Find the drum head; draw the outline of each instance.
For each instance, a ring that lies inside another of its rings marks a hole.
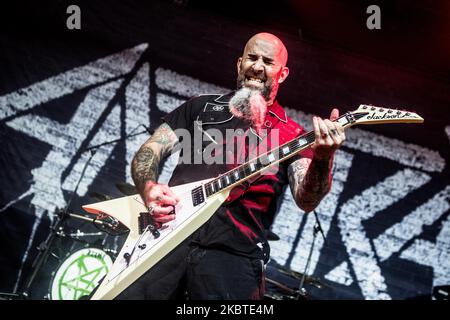
[[[109,271],[113,263],[112,259],[107,253],[100,249],[96,248],[83,248],[69,255],[58,268],[51,282],[50,297],[51,300],[78,300],[80,297],[88,295],[95,289],[99,282]]]

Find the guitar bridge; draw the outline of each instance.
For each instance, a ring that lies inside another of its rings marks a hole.
[[[155,239],[159,237],[160,235],[159,231],[157,230],[161,227],[160,223],[154,221],[153,218],[150,213],[146,212],[143,212],[139,213],[138,221],[139,227],[139,234],[141,234],[148,228],[152,234],[155,238]]]

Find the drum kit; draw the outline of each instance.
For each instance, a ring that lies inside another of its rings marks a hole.
[[[56,231],[57,236],[82,245],[72,245],[69,251],[64,256],[52,254],[52,256],[57,258],[58,264],[56,268],[51,274],[51,279],[48,293],[44,298],[52,300],[78,300],[88,296],[97,286],[102,278],[108,273],[119,250],[123,240],[120,236],[125,234],[129,231],[121,223],[109,216],[105,215],[97,215],[93,218],[78,214],[72,213],[67,213],[65,217],[60,217],[61,220],[66,221],[73,219],[80,221],[89,222],[95,227],[97,232],[86,232],[78,229],[74,232],[67,232],[67,223],[63,223]],[[132,195],[137,193],[135,187],[126,183],[117,183],[116,187],[124,195]],[[93,192],[88,195],[95,201],[104,201],[113,199],[113,197],[101,193]],[[86,239],[96,237],[94,242]],[[113,238],[112,245],[108,239]]]
[[[124,236],[129,230],[119,222],[108,215],[94,215],[94,217],[60,210],[56,212],[48,237],[37,247],[38,253],[32,264],[31,274],[26,281],[23,291],[16,293],[0,293],[0,299],[73,300],[78,300],[89,295],[97,286],[102,278],[106,275],[112,266],[118,252],[125,240]],[[126,183],[117,183],[116,188],[124,195],[137,194],[135,187]],[[112,199],[113,197],[100,193],[93,192],[87,196],[98,202]]]
[[[10,293],[0,292],[0,300],[25,299],[77,300],[90,294],[110,269],[117,254],[118,249],[122,247],[125,237],[120,237],[129,231],[120,222],[106,215],[96,215],[92,218],[83,214],[70,213],[69,209],[77,194],[77,190],[88,166],[99,149],[105,146],[114,144],[142,134],[153,134],[153,130],[139,123],[130,133],[120,138],[87,147],[80,152],[89,152],[89,156],[82,169],[81,173],[65,209],[57,211],[46,240],[37,247],[38,253],[31,266],[31,275],[27,278],[22,291]],[[126,183],[117,183],[115,187],[125,195],[132,195],[137,193],[135,187]],[[92,199],[99,202],[112,199],[112,197],[101,193],[94,192],[89,194]],[[141,126],[146,130],[137,132]]]
[[[265,281],[265,287],[266,289],[264,297],[265,300],[308,300],[312,299],[310,293],[306,290],[305,286],[317,289],[322,289],[328,287],[330,287],[318,278],[309,276],[280,265],[275,260],[270,260],[266,266]]]
[[[309,286],[313,289],[333,288],[319,279],[308,275],[307,276],[317,236],[320,232],[326,246],[327,242],[319,218],[315,210],[312,211],[315,218],[315,223],[313,229],[313,239],[310,247],[308,256],[306,261],[306,265],[303,273],[294,271],[284,266],[279,265],[276,261],[271,259],[266,266],[266,274],[265,278],[266,282],[266,288],[265,299],[274,300],[307,300],[311,299],[311,296],[306,289],[305,286]],[[267,231],[266,236],[269,241],[276,241],[280,239],[279,237],[271,231]]]

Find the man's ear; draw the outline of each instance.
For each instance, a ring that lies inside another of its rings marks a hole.
[[[237,61],[237,70],[238,74],[240,73],[242,58],[243,57],[239,57]]]
[[[287,77],[288,77],[289,73],[289,68],[287,67],[282,67],[278,81],[278,83],[280,83],[284,82]]]

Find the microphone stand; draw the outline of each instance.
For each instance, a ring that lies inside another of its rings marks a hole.
[[[313,229],[313,239],[308,256],[306,265],[299,285],[298,296],[299,299],[301,295],[305,298],[309,297],[307,292],[305,288],[303,287],[309,267],[311,260],[312,255],[315,244],[317,233],[320,232],[324,240],[325,245],[327,245],[327,243],[321,224],[317,214],[315,210],[314,209],[313,213],[315,217],[315,223]]]
[[[88,166],[98,149],[106,145],[108,145],[125,140],[132,137],[146,133],[152,134],[152,130],[141,124],[140,124],[132,130],[131,133],[124,137],[102,143],[86,148],[82,153],[90,151],[90,155],[84,166],[80,176],[68,202],[64,210],[59,212],[54,224],[50,229],[50,233],[44,242],[41,243],[37,248],[39,252],[32,264],[33,273],[29,277],[24,290],[22,293],[0,293],[0,296],[12,297],[17,298],[22,298],[26,299],[30,297],[31,293],[31,288],[37,274],[40,270],[50,254],[50,250],[53,244],[54,239],[59,235],[58,231],[60,231],[67,217],[73,217],[85,220],[80,216],[68,213],[69,208],[74,198],[80,183],[84,176]],[[132,133],[142,126],[146,129],[137,133]]]
[[[60,234],[57,233],[61,230],[67,216],[65,212],[62,211],[57,214],[57,218],[54,224],[50,228],[50,232],[45,241],[38,245],[37,249],[38,253],[32,264],[33,273],[31,275],[28,279],[27,283],[23,292],[22,293],[23,298],[30,298],[31,294],[31,288],[37,274],[47,260],[47,259],[50,254],[50,250],[53,244],[54,239]]]
[[[141,124],[138,125],[138,126],[131,131],[132,132],[124,137],[102,143],[86,148],[84,152],[87,151],[95,150],[103,146],[107,145],[126,140],[129,138],[147,133],[150,135],[152,135],[154,131],[147,127]],[[144,127],[145,130],[136,133],[132,133],[140,127],[140,126]]]

